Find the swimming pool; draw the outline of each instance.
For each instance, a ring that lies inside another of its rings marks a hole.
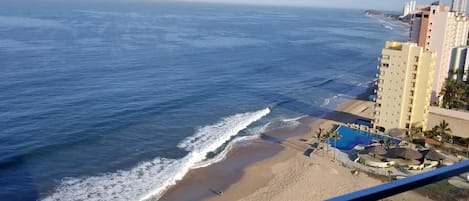
[[[396,144],[400,143],[400,140],[372,133],[351,128],[344,126],[339,126],[336,130],[340,135],[340,139],[337,140],[337,148],[341,150],[349,150],[353,149],[356,145],[368,145],[372,144],[374,139],[375,140],[379,141],[381,140],[385,141],[389,139],[393,141]],[[334,148],[334,140],[330,138],[329,142]]]

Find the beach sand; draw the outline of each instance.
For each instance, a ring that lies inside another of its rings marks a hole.
[[[319,128],[330,129],[334,124],[352,122],[359,118],[371,118],[373,111],[373,102],[355,99],[341,104],[332,112],[320,119],[316,119],[309,117],[301,119],[301,126],[294,129],[281,129],[267,133],[260,139],[256,140],[249,145],[231,150],[226,159],[219,163],[202,168],[192,170],[182,180],[168,190],[160,200],[182,200],[229,201],[234,200],[251,201],[275,200],[282,201],[322,200],[383,183],[383,181],[363,173],[353,176],[351,170],[340,165],[340,162],[333,162],[331,155],[324,151],[317,150],[309,157],[305,155],[305,151],[316,141],[315,133]],[[386,200],[430,200],[413,192],[407,192]]]

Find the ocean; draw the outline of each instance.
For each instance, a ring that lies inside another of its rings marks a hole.
[[[306,115],[318,117],[327,113],[340,103],[365,91],[375,78],[380,51],[386,39],[407,40],[407,30],[403,26],[384,19],[367,16],[360,10],[247,6],[235,5],[175,3],[99,3],[29,2],[1,1],[0,6],[0,200],[22,201],[35,200],[140,200],[161,195],[161,191],[182,177],[191,168],[205,166],[222,159],[228,148],[248,141],[268,129],[295,125],[296,117]]]

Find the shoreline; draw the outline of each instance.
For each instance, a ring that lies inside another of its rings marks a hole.
[[[250,185],[250,189],[243,188],[243,191],[234,194],[246,196],[254,192],[255,189],[265,186],[274,176],[272,172],[264,171],[258,167],[272,166],[293,157],[297,154],[303,155],[305,150],[307,150],[311,145],[314,133],[320,127],[329,130],[334,123],[349,121],[353,121],[359,117],[348,112],[346,112],[354,109],[364,110],[360,106],[372,91],[372,86],[354,99],[347,100],[341,103],[333,110],[320,117],[316,117],[306,116],[299,119],[300,125],[294,128],[280,128],[265,132],[259,139],[253,140],[246,145],[241,146],[237,146],[228,152],[224,160],[205,167],[190,170],[183,178],[174,185],[165,190],[159,201],[174,200],[211,200],[220,196],[216,193],[224,192],[222,197],[226,200],[228,192],[232,191],[234,186],[243,182],[249,173],[253,171],[258,173],[255,178],[249,181]],[[231,200],[240,200],[243,196],[241,196]]]

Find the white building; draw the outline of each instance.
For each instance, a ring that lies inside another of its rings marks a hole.
[[[453,49],[452,55],[452,59],[449,72],[450,78],[456,80],[467,82],[469,81],[468,79],[469,67],[469,47],[467,46],[461,46],[463,47],[458,47]]]
[[[455,12],[459,12],[466,13],[467,7],[467,0],[453,0],[452,2],[451,11]]]

